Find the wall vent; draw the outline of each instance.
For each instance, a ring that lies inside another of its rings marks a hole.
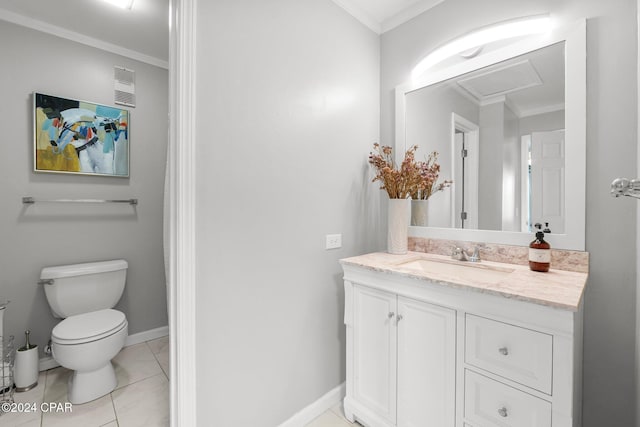
[[[115,66],[114,69],[114,92],[115,104],[123,105],[131,107],[135,107],[135,71],[123,67]]]

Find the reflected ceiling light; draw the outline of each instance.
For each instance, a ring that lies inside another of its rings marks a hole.
[[[429,54],[416,65],[412,72],[412,79],[415,80],[421,77],[425,71],[437,64],[450,57],[460,53],[474,50],[492,42],[521,36],[546,33],[551,30],[551,21],[548,15],[522,18],[501,22],[478,30],[458,38],[438,48]]]
[[[105,1],[111,4],[124,9],[132,9],[132,7],[134,0],[102,0]]]

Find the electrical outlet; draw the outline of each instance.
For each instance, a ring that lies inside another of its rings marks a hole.
[[[326,242],[325,249],[333,249],[342,247],[342,235],[340,234],[330,234],[326,235]]]

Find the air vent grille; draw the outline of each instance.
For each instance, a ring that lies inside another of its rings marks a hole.
[[[115,66],[114,69],[114,103],[131,107],[135,107],[135,71],[123,67]]]

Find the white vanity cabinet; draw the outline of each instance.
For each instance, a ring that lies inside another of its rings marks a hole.
[[[580,427],[581,404],[582,306],[578,298],[575,310],[523,300],[516,294],[509,298],[469,286],[421,277],[391,268],[374,268],[343,260],[345,295],[346,355],[346,394],[344,406],[347,419],[371,427]],[[524,271],[518,281],[528,277]]]
[[[352,379],[351,388],[354,400],[363,410],[371,413],[371,419],[380,419],[380,425],[389,426],[418,427],[426,425],[442,426],[453,425],[455,417],[455,311],[365,286],[354,286],[352,290],[352,309],[350,317],[352,348]]]

